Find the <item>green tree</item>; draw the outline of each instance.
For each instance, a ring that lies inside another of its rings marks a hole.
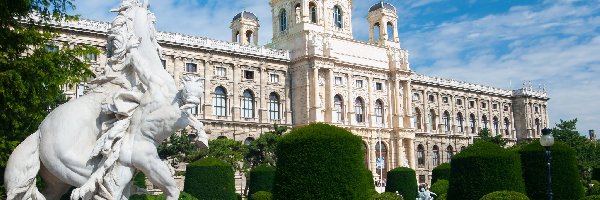
[[[576,153],[578,167],[579,167],[582,178],[585,182],[589,182],[591,178],[591,169],[596,167],[600,167],[600,147],[598,147],[595,141],[590,141],[585,137],[579,134],[576,128],[577,119],[567,120],[566,121],[561,119],[559,123],[557,123],[555,128],[552,129],[552,133],[556,141],[560,141],[565,143],[574,149]]]
[[[158,154],[161,159],[171,158],[175,160],[175,163],[184,162],[188,162],[197,160],[200,158],[197,158],[199,153],[202,154],[204,150],[198,150],[195,145],[191,141],[186,131],[182,130],[177,134],[172,135],[158,147]]]
[[[0,132],[0,178],[3,179],[4,168],[12,150],[30,134],[34,132],[50,110],[67,101],[63,93],[62,86],[76,84],[84,81],[93,75],[92,71],[88,69],[88,65],[84,59],[87,54],[99,54],[98,50],[88,46],[77,46],[72,48],[65,44],[62,48],[54,48],[59,46],[51,42],[56,35],[53,29],[46,24],[50,20],[74,20],[75,16],[68,15],[66,11],[75,9],[71,0],[15,0],[7,1],[0,1]],[[41,20],[32,20],[30,13],[36,12]]]
[[[247,170],[243,162],[246,154],[247,150],[246,146],[242,144],[242,142],[229,139],[217,139],[209,141],[209,149],[204,157],[208,156],[209,157],[213,157],[221,160],[231,165],[234,171],[239,171],[246,172]]]
[[[480,138],[476,138],[475,141],[476,142],[485,141],[493,143],[498,145],[502,147],[505,147],[507,143],[508,142],[504,139],[502,137],[500,134],[495,136],[490,136],[492,135],[488,128],[482,128],[478,135],[479,137]]]

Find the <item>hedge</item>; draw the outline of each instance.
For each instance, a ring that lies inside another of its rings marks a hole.
[[[479,200],[529,200],[529,198],[525,195],[522,193],[517,192],[513,191],[497,191],[485,195]]]
[[[251,195],[251,199],[254,200],[272,200],[273,198],[273,197],[272,193],[265,191],[259,191]]]
[[[151,195],[145,194],[143,195],[134,195],[130,196],[129,200],[166,200],[166,196],[164,194],[158,195]],[[179,200],[198,200],[198,199],[185,192],[181,192],[179,198]]]
[[[406,199],[416,199],[418,191],[418,187],[416,178],[416,174],[414,170],[410,168],[403,167],[399,167],[387,172],[387,180],[386,184],[385,191],[394,193],[397,191]]]
[[[581,200],[600,200],[600,195],[594,195],[590,196],[587,196],[580,199]]]
[[[395,194],[396,193],[388,192],[383,192],[385,193],[377,194],[373,195],[369,200],[403,200],[403,198],[402,197]]]
[[[344,129],[331,125],[320,123],[314,123],[309,125],[297,128],[282,137],[277,146],[276,151],[277,160],[273,195],[274,199],[360,199],[368,199],[374,192],[374,185],[371,172],[365,168],[363,161],[362,139]]]
[[[218,159],[211,157],[207,157],[187,165],[184,186],[184,191],[199,199],[211,199],[232,200],[236,200],[236,197],[234,181],[234,175],[233,168],[228,164]]]
[[[588,189],[587,194],[588,196],[593,195],[600,195],[600,182],[599,182],[596,180],[592,180],[591,183],[592,184],[594,185],[592,187]]]
[[[439,180],[432,185],[431,184],[430,191],[432,192],[439,196],[443,194],[446,194],[448,190],[449,186],[449,182],[448,181],[443,179],[439,179]]]
[[[592,178],[590,179],[595,180],[596,180],[600,181],[600,168],[593,168],[592,171]]]
[[[451,167],[450,163],[444,163],[439,165],[432,170],[432,177],[431,184],[437,183],[435,182],[440,179],[449,180],[451,169]]]
[[[571,147],[564,143],[557,141],[551,148],[552,161],[551,165],[552,185],[553,196],[555,200],[567,200],[578,199],[584,196],[584,189],[581,184],[579,170],[577,166],[575,152]],[[522,146],[520,150],[523,175],[527,191],[527,196],[534,200],[542,200],[547,198],[546,192],[547,188],[547,164],[545,160],[545,151],[538,141]]]
[[[261,165],[256,167],[249,172],[248,186],[249,188],[249,194],[253,194],[259,191],[273,192],[272,191],[274,178],[275,176],[275,168],[271,166],[267,165]]]
[[[520,158],[518,153],[504,149],[497,145],[489,142],[481,141],[469,146],[464,150],[454,156],[451,163],[451,172],[447,197],[450,200],[476,200],[491,192],[498,191],[507,190],[525,193],[525,186],[523,181]]]

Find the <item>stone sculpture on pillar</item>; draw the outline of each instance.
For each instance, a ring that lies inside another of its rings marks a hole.
[[[142,171],[154,185],[158,186],[166,195],[168,200],[178,200],[179,191],[167,165],[158,158],[157,146],[164,140],[180,129],[190,126],[198,131],[198,139],[207,149],[208,141],[202,125],[188,110],[198,105],[203,94],[203,86],[199,77],[185,77],[182,84],[182,89],[178,90],[174,79],[163,69],[160,59],[161,49],[156,40],[156,32],[154,26],[155,17],[148,9],[148,0],[142,3],[137,0],[123,0],[120,7],[111,11],[119,13],[110,27],[107,51],[109,59],[104,74],[91,82],[92,86],[87,94],[80,98],[72,100],[53,110],[44,120],[36,132],[31,135],[16,148],[10,157],[5,170],[5,183],[8,200],[19,199],[41,200],[46,199],[58,199],[72,186],[78,187],[71,193],[71,199],[129,199],[131,181],[136,171]],[[42,176],[46,184],[45,190],[41,193],[36,186],[36,175]]]

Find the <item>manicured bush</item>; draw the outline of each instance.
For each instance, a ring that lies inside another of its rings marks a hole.
[[[587,196],[580,199],[581,200],[600,200],[600,195],[594,195],[590,196]]]
[[[272,193],[265,191],[259,191],[251,195],[251,199],[254,200],[272,200],[273,198],[273,197]]]
[[[139,195],[134,195],[130,196],[129,200],[166,200],[166,196],[163,194],[157,195],[153,195],[145,194],[141,195],[137,194]],[[198,199],[185,192],[181,192],[179,198],[179,200],[198,200]]]
[[[139,171],[141,172],[137,172],[135,176],[134,175],[133,184],[134,185],[140,188],[146,189],[146,184],[145,180],[146,178],[143,172]]]
[[[479,200],[529,200],[529,198],[525,195],[521,193],[513,191],[497,191],[485,195]]]
[[[406,199],[416,199],[418,190],[418,188],[415,171],[413,169],[404,167],[399,167],[387,172],[387,179],[385,191],[394,193],[397,191]]]
[[[525,188],[522,176],[521,164],[519,155],[515,152],[504,149],[497,145],[489,142],[481,141],[474,144],[457,154],[452,159],[448,193],[447,197],[451,200],[476,200],[489,193],[496,191],[508,190],[525,193]]]
[[[233,200],[237,199],[236,197],[234,181],[234,175],[233,168],[228,164],[216,158],[208,157],[187,165],[184,186],[184,191],[199,199],[212,199]]]
[[[363,163],[362,141],[360,137],[353,134],[344,129],[331,125],[320,123],[314,123],[309,125],[297,128],[282,137],[276,148],[277,166],[273,191],[273,199],[287,199],[291,200],[298,199],[368,199],[374,191],[374,186],[372,176]]]
[[[600,195],[600,182],[596,181],[597,180],[593,180],[592,179],[591,184],[593,184],[593,185],[587,192],[588,197],[590,195]]]
[[[249,172],[248,186],[249,188],[249,194],[253,194],[259,191],[273,192],[272,191],[274,178],[275,176],[275,168],[271,166],[267,165],[261,165],[256,167]]]
[[[450,163],[443,163],[439,165],[432,170],[432,177],[431,184],[437,183],[435,182],[440,179],[449,180],[450,177],[451,167]]]
[[[551,147],[552,162],[551,166],[552,174],[552,188],[555,200],[567,200],[578,199],[584,196],[584,189],[581,185],[579,172],[576,161],[575,152],[570,146],[558,141]],[[524,146],[520,150],[523,175],[528,195],[531,199],[538,200],[546,199],[547,179],[547,164],[545,160],[545,151],[538,141],[536,141]]]
[[[383,192],[385,193],[377,194],[373,195],[369,200],[403,200],[403,198],[399,196],[394,193],[390,192]]]
[[[449,186],[449,182],[448,181],[443,179],[439,179],[438,181],[433,184],[430,188],[430,191],[434,193],[439,196],[439,195],[446,194],[448,190]]]

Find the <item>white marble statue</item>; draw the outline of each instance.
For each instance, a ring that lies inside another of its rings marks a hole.
[[[71,199],[125,199],[129,197],[131,180],[137,170],[141,171],[166,194],[168,200],[178,200],[179,192],[168,166],[158,158],[157,147],[160,143],[178,130],[190,126],[198,131],[198,140],[208,148],[207,137],[202,124],[189,113],[189,108],[197,106],[204,91],[199,77],[185,77],[182,84],[183,90],[178,90],[175,81],[163,68],[159,57],[161,49],[155,38],[154,15],[148,11],[148,2],[141,3],[137,0],[123,0],[122,5],[113,11],[118,13],[111,27],[108,45],[109,61],[104,75],[92,81],[93,86],[89,92],[82,97],[68,102],[53,110],[44,120],[36,132],[31,135],[16,148],[10,157],[5,170],[5,184],[8,200],[21,199],[31,200],[58,199],[72,186],[78,187],[72,192]],[[42,193],[36,187],[36,176],[39,172],[47,185]]]

